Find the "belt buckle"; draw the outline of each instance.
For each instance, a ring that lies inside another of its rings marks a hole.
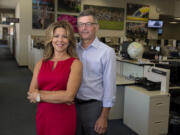
[[[80,104],[84,102],[83,101],[79,99],[76,98],[75,102],[76,100],[76,103]]]
[[[76,102],[80,104],[88,103],[96,101],[96,100],[93,99],[87,100],[76,99]]]
[[[88,102],[88,100],[86,101],[87,100],[76,99],[76,100],[78,104],[83,104]]]
[[[80,99],[78,99],[78,103],[80,104],[84,103],[84,101]]]

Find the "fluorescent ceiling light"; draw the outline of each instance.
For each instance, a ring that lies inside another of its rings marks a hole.
[[[2,17],[2,22],[6,22],[6,17]]]
[[[171,24],[175,24],[179,23],[174,21],[172,22],[168,22]]]
[[[173,19],[177,20],[180,20],[180,17],[176,17]]]

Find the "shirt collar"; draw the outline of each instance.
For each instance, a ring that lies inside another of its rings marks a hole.
[[[99,39],[96,37],[93,42],[92,42],[88,48],[91,46],[97,48],[98,46]],[[82,45],[82,39],[78,44],[79,47],[83,48]]]

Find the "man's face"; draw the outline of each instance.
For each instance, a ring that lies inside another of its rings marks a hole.
[[[96,34],[96,33],[98,30],[98,25],[94,20],[92,16],[85,16],[78,18],[78,28],[79,34],[83,41],[84,40],[93,40],[95,38]]]

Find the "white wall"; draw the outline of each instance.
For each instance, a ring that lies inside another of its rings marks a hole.
[[[17,23],[16,26],[16,34],[17,32],[16,39],[16,51],[15,56],[17,61],[20,66],[27,65],[28,63],[28,46],[28,35],[32,33],[32,0],[19,0],[19,1],[16,7],[16,17],[19,18],[20,18],[20,23]]]
[[[0,40],[2,40],[3,36],[3,28],[4,27],[0,26]]]
[[[21,61],[20,63],[20,58],[19,57],[21,56],[20,49],[22,50],[25,48],[22,48],[24,47],[20,48],[20,25],[21,21],[20,19],[20,23],[17,23],[16,26],[16,34],[15,49],[15,53],[14,51],[16,60],[20,65]],[[15,11],[15,16],[16,18],[20,18],[21,19],[20,16],[20,4],[18,1]]]

